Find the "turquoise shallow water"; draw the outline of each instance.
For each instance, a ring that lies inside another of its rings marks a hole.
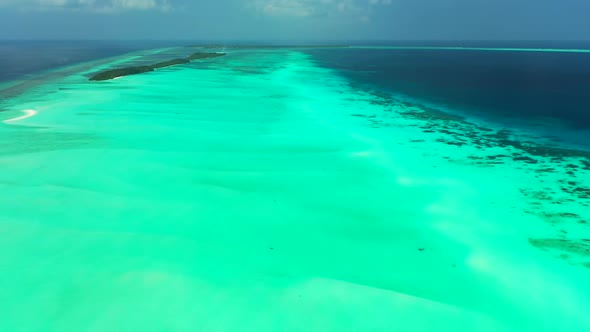
[[[36,116],[0,124],[0,241],[1,331],[487,331],[578,331],[590,329],[589,267],[584,239],[590,237],[584,220],[590,221],[585,201],[562,192],[563,199],[557,207],[538,197],[568,174],[537,172],[543,166],[513,162],[486,168],[467,157],[479,153],[475,148],[447,144],[441,134],[424,132],[419,126],[425,119],[403,116],[403,107],[362,91],[354,90],[336,72],[318,67],[306,53],[289,50],[244,50],[231,52],[224,58],[103,82],[88,82],[84,72],[49,82],[8,101],[0,120],[21,116],[23,110],[37,110]],[[513,153],[509,147],[491,146],[485,154]],[[590,185],[585,172],[578,179],[580,188]]]

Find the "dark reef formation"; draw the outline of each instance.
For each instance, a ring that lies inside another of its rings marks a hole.
[[[413,144],[415,149],[420,149],[420,144],[436,141],[449,146],[447,150],[440,150],[423,147],[428,155],[436,154],[452,163],[472,165],[480,167],[495,168],[509,167],[521,170],[523,175],[528,177],[529,181],[514,182],[526,204],[523,212],[547,223],[551,230],[542,238],[528,238],[530,244],[572,264],[590,268],[590,238],[579,236],[590,229],[590,183],[590,151],[581,147],[565,146],[556,136],[538,136],[531,133],[521,133],[502,128],[487,127],[473,122],[459,115],[420,104],[394,98],[390,95],[371,90],[366,97],[371,104],[383,106],[382,112],[356,113],[350,115],[365,120],[365,125],[374,128],[393,127],[402,125],[416,127],[421,131],[430,135],[400,143],[400,145]],[[466,154],[451,152],[466,148]],[[433,163],[432,168],[439,167]]]
[[[89,79],[92,81],[101,81],[113,79],[119,77],[138,74],[154,71],[156,69],[189,63],[194,60],[198,60],[212,58],[220,57],[225,55],[225,53],[208,53],[200,52],[192,54],[186,58],[179,58],[161,62],[152,65],[144,66],[134,66],[109,70],[96,74]]]

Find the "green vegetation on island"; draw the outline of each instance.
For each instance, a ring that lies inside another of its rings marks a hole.
[[[214,58],[226,55],[226,53],[217,53],[201,52],[197,52],[199,53],[194,53],[190,55],[187,59],[190,61],[195,60],[199,60],[203,59]]]
[[[267,49],[305,49],[328,48],[348,48],[352,46],[344,44],[309,44],[307,45],[303,44],[299,45],[295,44],[291,45],[287,44],[281,45],[269,45],[265,44],[253,45],[225,44],[227,45],[219,44],[195,44],[187,46],[189,47],[207,49]]]
[[[132,67],[129,67],[110,70],[99,73],[93,76],[90,80],[97,81],[108,80],[119,77],[149,72],[154,70],[154,66],[136,66]]]
[[[139,74],[153,71],[156,69],[189,63],[194,60],[206,59],[220,57],[225,55],[225,53],[212,53],[200,52],[198,53],[194,53],[186,58],[180,58],[169,60],[146,66],[134,66],[109,70],[98,73],[90,78],[91,81],[103,81],[125,76]]]
[[[185,64],[190,62],[190,60],[186,59],[182,59],[178,58],[180,59],[174,59],[162,62],[157,63],[151,66],[155,69],[167,67],[181,64]]]

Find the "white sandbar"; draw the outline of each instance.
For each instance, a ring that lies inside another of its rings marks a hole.
[[[34,116],[38,113],[36,110],[28,109],[21,112],[25,113],[24,115],[9,119],[2,121],[5,123],[11,123],[26,119]]]

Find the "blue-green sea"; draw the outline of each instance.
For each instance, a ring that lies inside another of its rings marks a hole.
[[[574,142],[553,140],[530,129],[513,128],[491,118],[470,116],[465,111],[408,95],[371,88],[327,63],[324,52],[351,52],[345,49],[265,48],[227,48],[225,56],[99,82],[87,80],[94,72],[119,66],[134,65],[185,55],[199,49],[182,47],[136,52],[58,70],[56,74],[12,93],[0,102],[0,331],[6,332],[310,331],[590,331],[590,153]]]

